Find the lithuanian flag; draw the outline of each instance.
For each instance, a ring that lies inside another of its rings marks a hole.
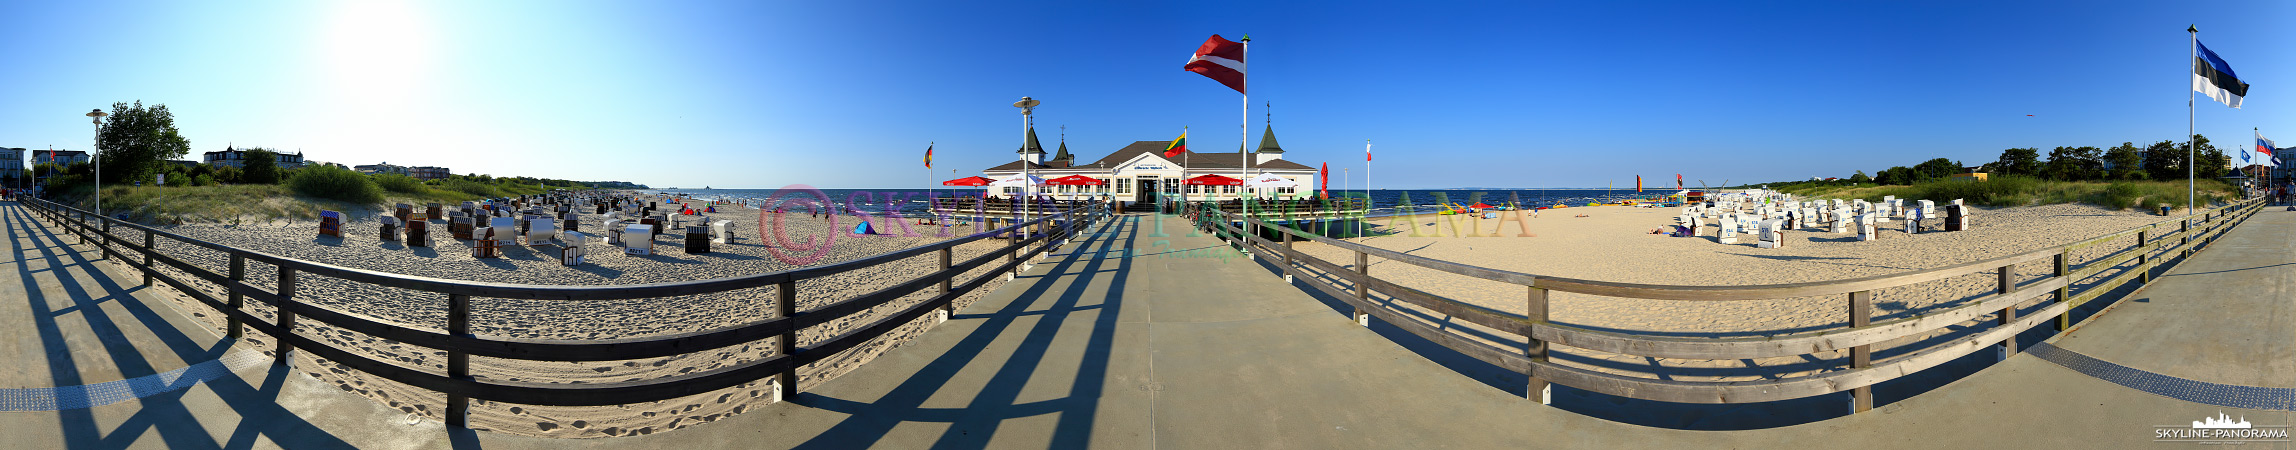
[[[1167,158],[1177,157],[1186,152],[1186,147],[1185,142],[1186,132],[1184,131],[1182,135],[1170,143],[1162,155]]]

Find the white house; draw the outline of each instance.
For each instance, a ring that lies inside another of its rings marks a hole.
[[[1019,174],[1025,165],[1029,173],[1046,180],[1075,175],[1080,175],[1106,181],[1102,186],[1041,186],[1032,191],[1060,199],[1111,198],[1121,202],[1156,203],[1160,198],[1185,196],[1190,200],[1232,200],[1248,193],[1254,198],[1312,198],[1317,174],[1315,168],[1282,159],[1284,153],[1273,136],[1272,125],[1264,131],[1260,146],[1248,156],[1253,159],[1248,175],[1241,163],[1246,155],[1241,152],[1189,152],[1169,159],[1162,154],[1172,141],[1135,141],[1096,161],[1076,163],[1063,142],[1053,159],[1042,160],[1044,153],[1032,129],[1028,131],[1024,146],[1018,151],[1023,159],[984,170],[983,177],[1001,179]],[[1184,179],[1216,175],[1239,180],[1273,174],[1298,184],[1294,187],[1261,187],[1184,185]],[[992,194],[1009,196],[1021,193],[1020,187],[993,188]]]

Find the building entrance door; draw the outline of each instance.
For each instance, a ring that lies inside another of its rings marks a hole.
[[[1136,191],[1136,203],[1145,204],[1158,204],[1158,180],[1151,178],[1144,178],[1137,180],[1138,186],[1135,187]]]

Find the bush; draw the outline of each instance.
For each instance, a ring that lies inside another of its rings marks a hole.
[[[193,183],[198,186],[210,186],[218,184],[211,175],[205,174],[200,174],[193,177]]]
[[[383,174],[375,176],[375,180],[380,187],[387,191],[414,194],[418,194],[424,191],[424,183],[410,176],[394,174]]]
[[[489,198],[504,197],[500,190],[488,184],[462,179],[442,180],[441,187],[447,190],[465,193],[483,198]]]
[[[300,194],[361,204],[370,204],[382,202],[381,190],[370,177],[342,168],[331,166],[321,166],[298,171],[288,182],[291,189]]]

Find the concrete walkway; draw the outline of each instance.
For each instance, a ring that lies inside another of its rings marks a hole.
[[[556,440],[445,430],[433,423],[405,424],[404,415],[281,369],[252,369],[159,397],[66,412],[0,413],[0,435],[73,447],[288,447],[705,448],[1471,448],[2159,448],[2153,437],[2156,425],[2178,425],[2222,412],[2265,426],[2292,424],[2287,409],[2241,409],[2191,402],[2118,384],[2023,354],[1941,388],[1864,413],[1799,425],[1747,431],[1685,431],[1625,425],[1543,406],[1461,374],[1372,331],[1207,236],[1192,236],[1184,221],[1154,216],[1125,216],[1096,236],[1079,240],[921,338],[794,400],[689,429],[632,438]],[[2296,253],[2285,236],[2296,227],[2296,213],[2267,210],[2082,330],[2052,342],[2060,349],[2141,370],[2227,385],[2290,388],[2292,325],[2284,307],[2296,285]],[[0,206],[11,224],[12,254],[55,260],[17,269],[30,273],[60,266],[81,274],[90,255],[60,247],[71,239],[20,228],[29,219],[11,206]],[[139,325],[181,338],[155,338],[175,359],[104,377],[133,377],[218,358],[214,333],[155,320]],[[75,277],[87,298],[137,299],[133,276]],[[59,283],[26,275],[25,284],[49,289]],[[33,318],[4,315],[9,330]],[[69,383],[110,381],[90,374]],[[156,306],[154,317],[179,313]]]

